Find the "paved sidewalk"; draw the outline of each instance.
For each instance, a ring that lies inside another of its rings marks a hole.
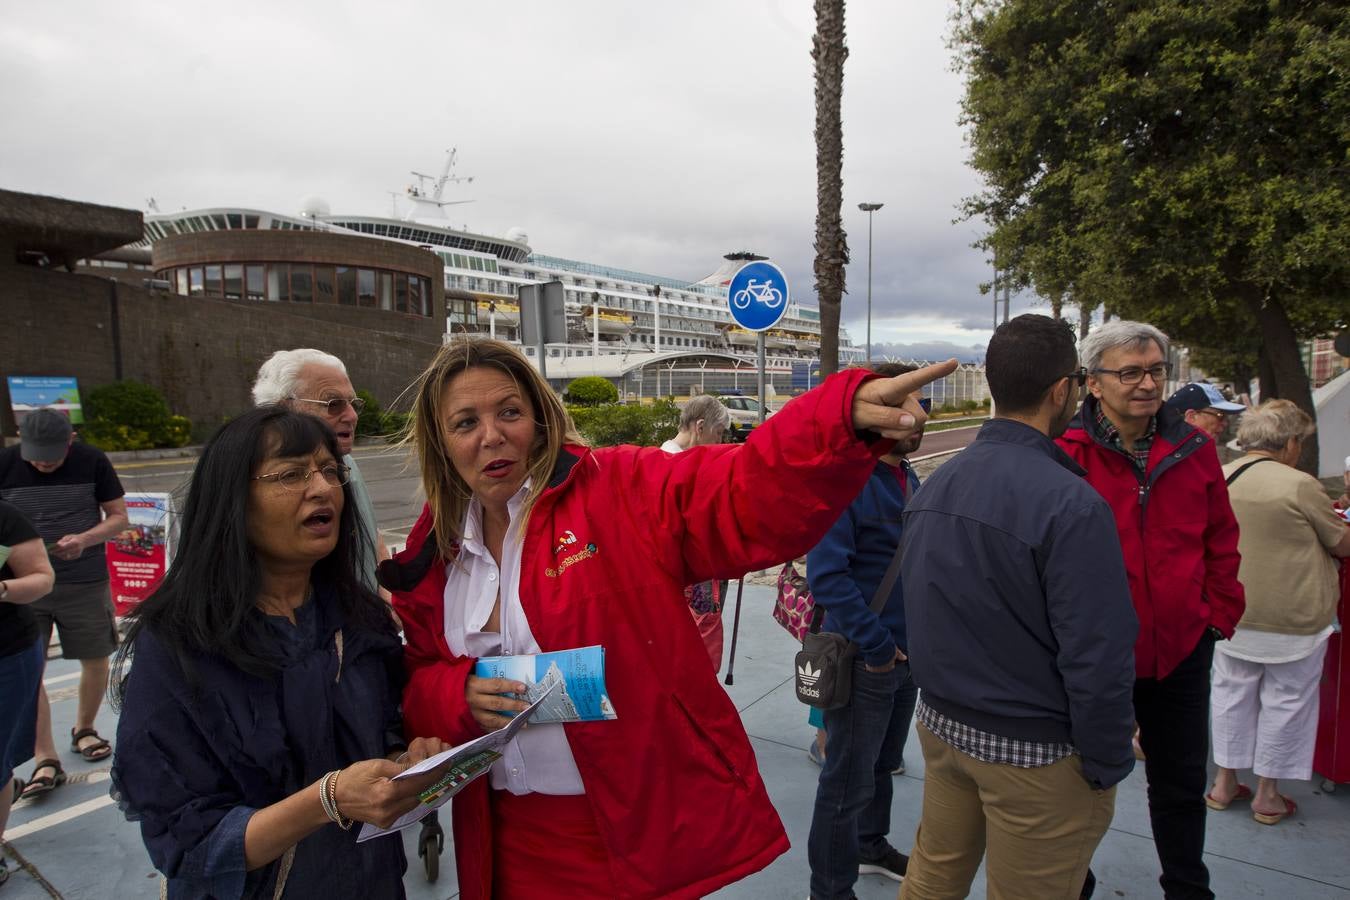
[[[818,771],[803,752],[812,734],[806,723],[806,708],[796,701],[788,678],[795,644],[770,618],[773,588],[747,584],[736,656],[734,685],[728,688],[751,736],[765,781],[792,840],[792,849],[765,870],[713,896],[730,900],[806,897],[808,873],[804,848]],[[63,762],[76,780],[38,802],[19,805],[10,819],[10,867],[18,853],[32,868],[17,872],[0,891],[0,900],[42,900],[46,898],[157,898],[159,883],[142,847],[136,827],[126,822],[107,797],[106,763],[90,764],[63,750]],[[1284,790],[1300,804],[1299,816],[1273,828],[1258,825],[1242,807],[1209,815],[1208,858],[1217,895],[1224,900],[1275,898],[1283,900],[1350,898],[1350,785],[1328,795],[1314,783],[1289,783]],[[1160,898],[1141,768],[1120,786],[1115,820],[1094,860],[1098,898]],[[923,764],[915,739],[905,754],[910,771],[896,779],[892,840],[902,851],[910,848],[921,805]],[[410,898],[456,897],[452,847],[441,858],[441,878],[434,886],[426,883],[414,846],[416,828],[406,836],[410,867],[405,881]],[[67,733],[74,714],[75,663],[52,660],[47,674],[58,734]],[[897,884],[871,874],[859,880],[856,893],[863,900],[894,900]],[[115,728],[115,715],[105,708],[97,725],[110,738]],[[972,888],[972,897],[984,897],[982,874]],[[729,642],[735,597],[726,613]],[[32,767],[27,763],[20,771],[26,778]],[[448,809],[441,816],[449,832]]]

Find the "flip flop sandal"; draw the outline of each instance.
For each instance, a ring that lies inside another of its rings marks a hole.
[[[12,781],[12,795],[11,802],[17,802],[21,796],[26,783],[24,780],[16,775],[14,775]],[[0,862],[4,862],[1,857]]]
[[[36,762],[34,769],[34,774],[25,785],[20,795],[20,799],[28,799],[48,793],[65,783],[68,777],[58,760],[52,759],[46,759]],[[52,769],[56,772],[55,776],[37,775],[43,769]]]
[[[1251,799],[1253,795],[1251,788],[1247,785],[1239,783],[1236,791],[1232,799],[1227,803],[1222,803],[1213,797],[1211,794],[1207,793],[1205,797],[1206,806],[1211,810],[1220,811],[1226,810],[1233,802],[1243,801],[1247,801]]]
[[[92,727],[75,732],[72,728],[71,750],[79,753],[87,761],[96,761],[104,759],[111,755],[112,747],[110,743],[102,738]],[[96,738],[96,742],[81,747],[79,741],[90,737]]]
[[[1280,794],[1280,798],[1284,803],[1286,808],[1284,813],[1267,814],[1256,812],[1253,813],[1253,818],[1260,824],[1272,826],[1278,824],[1281,820],[1294,815],[1297,811],[1297,804],[1292,800]]]

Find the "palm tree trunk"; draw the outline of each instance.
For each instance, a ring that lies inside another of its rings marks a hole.
[[[818,203],[816,225],[814,274],[821,321],[821,376],[835,373],[839,367],[838,344],[842,297],[845,287],[845,266],[849,260],[847,240],[842,224],[842,137],[841,104],[844,63],[848,55],[845,39],[845,0],[815,0],[817,30],[813,39],[812,57],[815,65],[816,147]]]

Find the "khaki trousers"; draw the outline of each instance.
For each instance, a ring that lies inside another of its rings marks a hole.
[[[1048,766],[1028,769],[982,762],[960,752],[933,735],[922,723],[916,723],[926,767],[922,815],[900,895],[901,900],[964,900],[982,857],[986,856],[987,898],[998,900],[1078,900],[1091,858],[1114,814],[1115,788],[1097,792],[1083,779],[1079,757],[1073,755]]]

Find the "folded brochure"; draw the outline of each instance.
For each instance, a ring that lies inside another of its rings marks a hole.
[[[617,715],[607,693],[605,681],[605,651],[601,645],[544,653],[479,658],[473,674],[486,678],[505,678],[527,684],[525,696],[519,698],[533,703],[553,692],[552,696],[533,714],[533,724],[609,720],[616,719]]]
[[[516,735],[540,708],[551,692],[551,687],[503,728],[430,757],[400,773],[393,780],[403,780],[448,766],[441,778],[420,793],[418,806],[398,819],[388,828],[382,828],[364,822],[356,840],[360,842],[399,831],[417,822],[447,802],[468,784],[488,772],[493,762],[501,757],[500,749]]]

